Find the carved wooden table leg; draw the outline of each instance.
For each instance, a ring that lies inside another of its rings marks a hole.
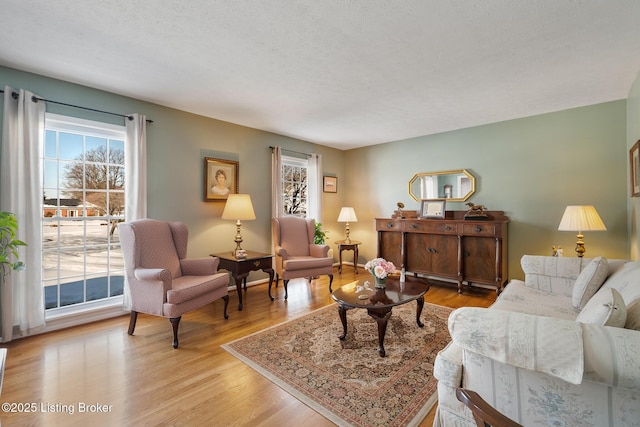
[[[344,305],[340,304],[339,307],[338,311],[343,327],[343,334],[339,336],[339,340],[343,340],[346,338],[347,332],[347,322],[346,315],[347,309]]]
[[[380,309],[367,309],[369,315],[377,322],[378,328],[379,349],[378,350],[380,357],[385,357],[384,340],[388,323],[388,321],[391,316],[392,307]]]
[[[420,318],[424,305],[424,296],[420,296],[416,301],[417,301],[417,310],[416,317],[417,325],[422,328],[425,325],[421,322]]]

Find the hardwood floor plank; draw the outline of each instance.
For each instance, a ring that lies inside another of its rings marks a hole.
[[[169,320],[140,313],[134,336],[127,335],[128,315],[18,340],[6,344],[8,351],[1,401],[17,404],[36,403],[36,412],[1,412],[0,419],[4,425],[63,425],[67,426],[138,425],[203,425],[255,426],[298,425],[329,426],[333,424],[224,350],[221,345],[334,303],[328,291],[328,278],[322,277],[309,283],[303,280],[292,280],[289,284],[289,298],[285,301],[283,284],[271,290],[276,300],[272,302],[268,299],[266,284],[250,287],[244,294],[244,311],[237,312],[237,294],[230,291],[229,320],[223,319],[223,301],[217,301],[199,310],[184,315],[180,325],[180,348],[171,348],[172,332]],[[472,306],[487,307],[495,301],[494,290],[472,288],[460,296],[454,287],[433,284],[424,301],[451,307]],[[358,277],[349,268],[339,275],[335,269],[333,289],[364,276],[362,269]],[[80,404],[105,405],[107,412],[79,412]],[[433,419],[433,409],[420,426],[431,426]]]

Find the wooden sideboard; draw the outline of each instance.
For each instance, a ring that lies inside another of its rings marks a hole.
[[[479,283],[494,286],[499,295],[508,279],[508,219],[502,211],[487,211],[488,220],[464,220],[465,211],[447,211],[444,219],[418,219],[380,218],[376,219],[376,228],[378,235],[378,256],[393,262],[399,268],[404,267],[407,272],[457,281],[458,293],[463,292],[463,284]]]

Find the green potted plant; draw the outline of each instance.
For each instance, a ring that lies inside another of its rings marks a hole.
[[[16,238],[18,227],[18,223],[14,213],[8,212],[0,211],[0,265],[2,270],[1,272],[0,281],[10,270],[22,270],[26,267],[24,263],[18,259],[18,246],[26,246],[26,243]]]
[[[327,232],[322,230],[322,224],[316,221],[315,226],[315,230],[314,243],[317,244],[324,244],[326,239],[326,236]]]

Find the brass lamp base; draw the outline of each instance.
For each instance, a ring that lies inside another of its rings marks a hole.
[[[236,227],[237,227],[235,239],[234,240],[236,244],[236,248],[231,252],[234,257],[238,258],[244,256],[246,257],[246,252],[241,248],[241,244],[243,240],[243,239],[240,232],[241,228],[241,224],[240,220],[237,220]]]
[[[577,239],[575,251],[577,252],[577,256],[581,258],[583,257],[586,250],[584,244],[583,238],[584,236],[580,233],[578,234],[577,235]]]
[[[351,243],[350,236],[350,231],[349,224],[347,221],[345,229],[346,237],[344,241],[345,241],[345,243],[349,244]]]

